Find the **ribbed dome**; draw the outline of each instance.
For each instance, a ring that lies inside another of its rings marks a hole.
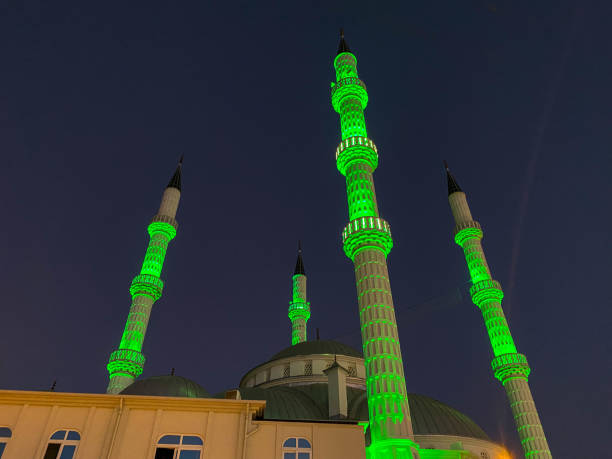
[[[275,360],[283,358],[296,356],[316,354],[343,355],[362,358],[362,353],[340,342],[328,340],[316,340],[314,341],[306,341],[286,348],[274,355],[270,360]]]
[[[327,386],[324,386],[318,395],[325,397],[325,405],[321,404],[305,393],[302,387],[295,388],[284,386],[278,386],[265,389],[257,388],[240,388],[241,399],[260,400],[266,400],[266,407],[264,411],[264,419],[289,420],[324,420],[328,419],[327,412]]]
[[[414,434],[419,435],[454,435],[481,439],[491,441],[487,435],[476,423],[463,413],[439,401],[423,395],[412,393],[408,395],[409,405]],[[360,395],[349,400],[349,419],[368,420],[368,412],[367,401],[365,392],[360,391]],[[353,390],[349,388],[349,398]]]
[[[210,394],[201,386],[193,381],[180,376],[168,375],[162,376],[155,376],[136,381],[121,392],[120,395],[136,395],[159,396],[183,397],[196,398],[209,398]]]

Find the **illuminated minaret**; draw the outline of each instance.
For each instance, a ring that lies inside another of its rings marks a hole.
[[[526,458],[552,458],[551,454],[528,383],[530,371],[525,355],[518,353],[501,305],[503,293],[499,282],[493,279],[481,244],[483,232],[479,223],[473,219],[465,195],[448,169],[448,165],[444,162],[447,174],[449,201],[452,213],[455,221],[454,240],[463,250],[471,277],[472,285],[470,292],[473,302],[481,311],[490,340],[494,356],[491,364],[494,375],[503,385],[508,397],[518,432]]]
[[[181,178],[182,156],[176,170],[163,194],[158,213],[154,217],[148,227],[150,240],[141,270],[131,283],[130,290],[132,301],[124,332],[118,349],[111,354],[107,367],[110,379],[107,389],[107,393],[115,394],[120,392],[129,385],[142,373],[145,362],[145,358],[141,351],[153,304],[162,296],[163,283],[160,277],[169,242],[176,236],[177,224],[175,218],[181,194]]]
[[[400,459],[418,457],[418,447],[414,441],[397,326],[386,260],[393,244],[388,223],[379,216],[372,174],[378,165],[377,148],[367,134],[363,111],[367,105],[368,97],[365,85],[358,77],[355,55],[351,53],[342,33],[337,55],[334,61],[336,80],[332,85],[331,95],[333,108],[340,116],[342,140],[336,151],[337,168],[346,178],[349,213],[349,222],[343,231],[343,251],[354,263],[363,349],[365,361],[371,444],[367,451],[368,458],[391,458]]]
[[[307,322],[310,317],[310,304],[307,300],[306,289],[306,283],[307,279],[305,273],[302,255],[301,243],[298,243],[298,253],[296,265],[292,281],[292,300],[289,307],[288,316],[292,324],[292,345],[298,344],[307,340]]]

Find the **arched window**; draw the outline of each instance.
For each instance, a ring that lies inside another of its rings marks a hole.
[[[0,459],[2,456],[4,451],[9,440],[12,436],[12,432],[10,428],[6,427],[0,427]]]
[[[57,430],[50,438],[44,457],[44,459],[72,459],[77,449],[80,439],[80,435],[77,431],[71,430]]]
[[[203,441],[199,436],[191,435],[170,434],[162,436],[157,443],[155,455],[155,459],[200,459],[203,445]]]
[[[283,444],[283,459],[311,459],[312,448],[310,443],[307,439],[303,438],[297,438],[293,437],[286,440]]]

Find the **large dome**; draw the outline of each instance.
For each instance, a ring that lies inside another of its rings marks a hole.
[[[169,375],[155,376],[136,381],[125,389],[119,394],[126,395],[168,396],[175,397],[204,398],[209,398],[210,394],[201,386],[193,381],[180,376]]]
[[[242,399],[249,399],[266,400],[266,406],[264,412],[264,419],[301,420],[328,420],[328,391],[327,384],[312,384],[292,387],[280,386],[265,388],[239,388]],[[421,394],[409,393],[408,397],[414,433],[418,435],[448,435],[474,438],[491,441],[485,432],[471,419],[466,415],[455,409],[439,401]],[[368,421],[368,413],[366,392],[355,388],[347,387],[348,411],[348,420],[359,421]]]
[[[355,349],[349,346],[339,342],[330,340],[315,340],[313,341],[306,341],[287,347],[273,356],[269,361],[277,360],[282,358],[305,355],[321,354],[338,355],[343,355],[362,358],[362,353]]]

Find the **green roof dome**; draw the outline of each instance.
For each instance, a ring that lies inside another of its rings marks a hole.
[[[240,388],[241,399],[266,400],[264,419],[287,420],[328,420],[328,393],[327,384],[318,383],[299,386],[275,386],[267,388]],[[476,423],[463,413],[439,401],[423,395],[411,393],[408,397],[414,433],[418,435],[449,435],[475,438],[492,441],[487,435]],[[348,409],[348,420],[357,421],[368,421],[368,414],[366,392],[352,387],[347,387]]]
[[[203,398],[210,398],[209,393],[201,386],[195,382],[184,377],[171,375],[166,375],[162,376],[155,376],[136,381],[132,384],[124,389],[120,394],[125,395],[167,396],[176,397]]]
[[[339,342],[330,340],[316,340],[314,341],[307,341],[290,346],[284,349],[273,356],[270,361],[288,357],[316,354],[342,355],[362,358],[362,353],[359,351],[351,347]]]
[[[408,399],[414,434],[419,435],[452,435],[468,437],[491,441],[487,434],[469,417],[457,410],[435,399],[419,394],[409,393]],[[349,398],[349,419],[368,420],[368,411],[366,393],[348,388],[347,394]],[[361,392],[357,397],[354,392]]]

